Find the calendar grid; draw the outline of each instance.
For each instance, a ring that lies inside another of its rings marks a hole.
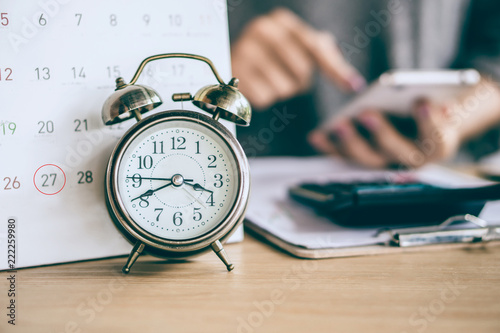
[[[134,120],[107,127],[102,124],[101,109],[104,102],[114,89],[114,80],[120,75],[128,82],[143,59],[154,54],[173,52],[183,52],[203,55],[212,59],[225,81],[231,78],[229,44],[226,7],[218,1],[193,0],[185,1],[162,1],[158,0],[136,1],[31,0],[23,1],[5,0],[0,5],[0,169],[0,218],[5,221],[12,216],[20,221],[18,226],[23,246],[18,249],[18,267],[22,267],[126,254],[131,247],[116,230],[109,218],[104,199],[104,171],[111,151],[118,140],[132,124]],[[178,59],[154,62],[148,65],[138,83],[153,87],[162,97],[164,104],[152,113],[169,109],[197,109],[187,103],[175,103],[171,101],[171,94],[181,92],[193,93],[203,86],[216,82],[209,68],[200,63]],[[6,260],[1,260],[0,269],[6,269]],[[224,122],[233,132],[234,127]]]

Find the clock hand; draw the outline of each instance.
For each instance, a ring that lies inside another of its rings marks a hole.
[[[207,208],[205,204],[196,197],[189,191],[187,189],[183,187],[183,189],[186,193],[197,201],[202,207],[206,209]]]
[[[144,193],[141,195],[131,200],[132,201],[139,199],[143,197],[147,197],[151,196],[154,192],[158,191],[171,185],[172,185],[172,182],[169,183],[153,190],[149,190]]]
[[[126,178],[134,180],[159,180],[168,181],[172,181],[172,178],[164,178],[150,177],[146,177],[138,176],[140,177],[132,176],[133,177],[127,176]],[[185,181],[193,182],[193,179],[185,179]]]
[[[193,184],[185,181],[184,184],[191,186],[196,191],[205,191],[211,193],[213,193],[214,192],[203,187],[198,183]]]

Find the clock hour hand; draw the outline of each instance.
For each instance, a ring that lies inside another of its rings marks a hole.
[[[203,187],[198,183],[193,184],[185,181],[184,183],[187,185],[191,186],[196,191],[203,191],[211,193],[213,193],[214,192]]]
[[[160,187],[153,190],[151,190],[151,189],[147,191],[141,195],[131,200],[132,201],[145,197],[150,197],[155,192],[172,185],[172,182],[169,183],[164,185]]]

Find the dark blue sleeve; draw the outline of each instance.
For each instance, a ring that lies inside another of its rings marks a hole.
[[[460,68],[470,67],[475,68],[500,83],[500,1],[488,0],[472,0],[469,13],[468,21],[465,26],[461,51],[455,67],[462,67]]]

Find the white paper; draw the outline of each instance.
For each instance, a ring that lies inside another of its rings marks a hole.
[[[329,219],[316,215],[312,209],[301,205],[291,200],[287,192],[289,187],[306,182],[316,182],[320,183],[338,181],[346,182],[352,180],[365,181],[385,179],[389,180],[395,177],[413,177],[418,180],[446,187],[480,186],[490,183],[477,178],[457,173],[436,165],[430,165],[415,172],[373,171],[329,157],[316,157],[314,158],[269,158],[255,159],[251,160],[252,184],[252,193],[247,215],[247,219],[286,242],[310,249],[331,248],[336,248],[377,244],[388,242],[388,236],[385,232],[376,236],[378,228],[346,228],[335,224]],[[491,210],[484,218],[500,214],[500,202],[491,203]]]
[[[483,158],[479,161],[479,170],[485,174],[486,175],[499,177],[500,175],[500,151],[499,151],[495,153],[487,156]]]
[[[103,125],[101,118],[102,104],[114,90],[115,76],[122,76],[129,82],[143,58],[160,53],[183,52],[203,55],[212,60],[225,81],[231,78],[229,43],[226,4],[221,1],[190,0],[186,1],[165,0],[124,2],[119,0],[97,1],[75,0],[71,1],[3,0],[1,8],[0,37],[0,269],[7,269],[7,223],[9,216],[16,219],[16,267],[23,267],[128,254],[132,247],[115,228],[109,217],[104,201],[104,171],[112,149],[123,134],[136,121],[132,120],[110,128]],[[147,66],[138,82],[153,87],[162,97],[164,103],[157,111],[182,108],[197,110],[191,103],[173,103],[171,97],[172,93],[195,92],[204,85],[217,83],[207,64],[191,60],[169,59],[154,62]],[[233,240],[243,238],[241,229]],[[86,177],[87,170],[92,172],[92,177]],[[50,179],[40,178],[45,173]]]

